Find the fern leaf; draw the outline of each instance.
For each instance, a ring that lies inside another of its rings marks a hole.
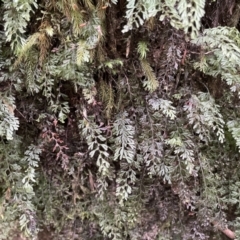
[[[15,65],[15,67],[19,65],[23,60],[25,60],[26,57],[28,52],[32,47],[38,43],[39,38],[40,38],[42,33],[36,32],[38,33],[35,33],[28,38],[26,42],[22,47],[19,53],[18,59],[16,61],[14,65]]]
[[[90,60],[90,54],[88,49],[87,48],[87,42],[83,40],[80,40],[78,44],[77,52],[76,61],[77,65],[80,66],[85,62],[89,62]]]
[[[137,50],[141,60],[145,59],[148,51],[149,50],[147,46],[147,43],[143,41],[139,41],[141,42],[138,42],[138,45]]]
[[[155,91],[158,87],[159,86],[159,82],[157,80],[152,68],[148,62],[144,60],[143,60],[141,61],[140,61],[142,69],[144,73],[147,78],[144,82],[144,86],[147,90],[151,92]]]

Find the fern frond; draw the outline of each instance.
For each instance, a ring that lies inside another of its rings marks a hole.
[[[224,126],[225,122],[224,122],[222,114],[220,113],[219,106],[215,103],[214,99],[209,95],[211,94],[199,92],[198,95],[192,95],[192,96],[188,102],[184,107],[188,114],[187,117],[189,119],[189,123],[194,126],[193,127],[194,131],[198,134],[199,138],[207,142],[210,138],[210,131],[215,132],[220,142],[223,143],[224,139],[225,139],[224,130]]]
[[[240,90],[239,83],[240,85],[239,73],[237,69],[239,69],[240,55],[240,35],[239,31],[235,28],[225,27],[215,27],[217,28],[206,29],[203,33],[203,35],[192,41],[194,43],[202,48],[205,52],[211,52],[211,54],[207,54],[203,55],[201,59],[195,62],[194,67],[201,70],[206,74],[213,76],[221,75],[222,79],[224,79],[229,86],[230,84],[232,92],[237,91],[240,95]]]
[[[60,11],[62,11],[65,16],[67,17],[68,21],[72,23],[72,30],[74,35],[76,36],[80,35],[82,29],[81,25],[83,24],[84,20],[83,12],[85,12],[84,7],[79,4],[77,0],[72,0],[70,4],[69,1],[65,0],[61,0],[60,2],[59,0],[56,4]]]
[[[2,8],[5,10],[3,18],[5,23],[4,24],[5,33],[7,38],[6,40],[7,42],[11,42],[11,46],[12,50],[16,50],[16,53],[21,47],[23,43],[24,45],[25,40],[23,36],[26,30],[28,22],[30,21],[30,15],[32,11],[33,13],[33,5],[37,10],[38,6],[37,0],[17,1],[10,1],[4,0]]]
[[[26,42],[22,47],[19,54],[18,58],[15,63],[14,65],[15,67],[19,65],[21,62],[25,60],[28,53],[31,48],[38,43],[38,41],[42,33],[38,32],[35,33],[28,38]]]
[[[158,111],[160,110],[165,116],[170,118],[172,120],[176,119],[176,108],[172,106],[172,102],[171,101],[159,98],[152,98],[148,100],[148,101],[153,110]]]
[[[90,60],[90,54],[88,49],[87,48],[88,44],[87,46],[87,41],[81,40],[78,43],[78,45],[76,57],[76,63],[79,67],[80,66],[85,62],[89,62]]]
[[[162,5],[162,9],[164,9],[163,13],[160,18],[160,20],[162,20],[166,17],[170,19],[170,24],[174,27],[178,29],[183,29],[185,33],[189,33],[192,38],[193,38],[197,35],[200,28],[201,23],[201,19],[204,15],[205,0],[182,0],[180,1],[174,0],[172,1],[167,1]]]
[[[177,1],[179,0],[165,1],[160,2],[156,0],[148,1],[141,0],[137,1],[133,0],[127,0],[127,6],[126,17],[128,20],[127,24],[123,28],[122,32],[126,32],[130,30],[135,26],[138,27],[151,18],[157,16],[155,15],[159,12],[163,13],[160,18],[161,22],[165,18],[169,19],[172,26],[178,29],[183,29],[185,33],[189,33],[193,39],[197,34],[199,29],[200,29],[201,19],[205,13],[204,9],[205,5],[205,0],[185,0]]]
[[[144,24],[144,21],[149,19],[150,18],[155,16],[159,10],[159,1],[156,0],[148,1],[139,0],[141,1],[129,0],[127,0],[127,6],[126,17],[128,20],[127,24],[124,27],[122,31],[122,32],[126,32],[132,29],[134,24],[137,27]]]
[[[147,53],[149,50],[146,42],[142,41],[140,41],[139,43],[138,41],[137,51],[140,56],[141,61],[142,60],[146,58]]]
[[[149,63],[145,60],[142,60],[140,61],[142,69],[144,73],[147,78],[144,82],[143,84],[146,89],[151,92],[155,91],[158,87],[159,86],[159,82],[157,80],[152,68]]]
[[[36,67],[39,61],[39,53],[37,50],[33,49],[32,49],[30,50],[29,50],[27,55],[26,58],[27,60],[24,66],[26,68],[26,72],[25,81],[24,81],[27,91],[28,92],[32,94],[37,93],[39,92],[40,88],[38,79],[36,76],[37,72],[36,71]]]
[[[228,128],[230,131],[232,135],[232,136],[236,142],[236,146],[238,147],[240,153],[240,123],[239,119],[235,119],[237,120],[228,121],[227,124]]]
[[[19,120],[14,115],[15,104],[14,103],[14,98],[11,96],[7,96],[6,94],[2,93],[0,96],[0,136],[2,137],[6,137],[7,140],[12,140],[13,138],[14,131],[15,131],[18,129],[19,125]]]

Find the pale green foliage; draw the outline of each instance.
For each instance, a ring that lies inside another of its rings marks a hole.
[[[2,3],[7,28],[18,20],[23,22],[24,32],[15,34],[6,28],[6,36],[0,35],[0,86],[1,90],[0,99],[0,240],[12,240],[21,230],[30,239],[41,238],[37,231],[49,229],[54,239],[108,239],[155,240],[159,239],[205,240],[211,238],[212,220],[224,222],[234,208],[233,224],[238,230],[240,174],[239,170],[239,155],[236,145],[240,148],[239,100],[235,95],[226,91],[215,100],[211,84],[206,83],[205,73],[214,76],[226,73],[238,79],[239,35],[235,29],[219,28],[207,31],[195,41],[197,47],[186,41],[186,33],[194,38],[198,33],[205,6],[204,0],[159,1],[129,0],[125,1],[61,0],[38,1],[37,14],[32,14],[29,0],[8,1]],[[19,36],[26,40],[18,52],[11,52],[10,44],[15,45]],[[198,67],[204,74],[193,68],[193,59],[196,63],[202,60],[206,69]],[[14,8],[6,9],[7,5],[25,6],[13,17]],[[18,16],[24,12],[31,13],[31,22]],[[202,21],[204,30],[209,19],[207,15]],[[122,24],[126,24],[123,32],[130,30],[129,34],[122,34]],[[238,88],[238,80],[230,84]],[[207,2],[206,10],[212,6]],[[160,16],[159,22],[155,16]],[[123,19],[125,12],[127,19]]]
[[[174,153],[182,160],[183,160],[186,166],[186,170],[192,175],[193,173],[195,164],[194,163],[195,159],[194,152],[192,149],[194,145],[193,141],[190,138],[191,135],[190,134],[186,132],[181,135],[178,133],[173,132],[171,138],[166,141],[166,143],[170,145],[174,150]]]
[[[1,176],[0,174],[1,183],[4,183],[4,194],[1,195],[1,201],[0,199],[1,204],[0,209],[1,216],[0,221],[1,226],[5,226],[1,229],[0,240],[7,240],[11,235],[11,230],[16,229],[16,225],[19,226],[16,220],[22,212],[18,205],[21,200],[22,194],[19,188],[22,185],[21,180],[22,175],[21,172],[22,167],[19,160],[21,157],[21,153],[19,150],[20,145],[20,141],[15,137],[14,140],[9,144],[5,144],[1,140],[0,148],[1,164]],[[13,194],[15,198],[15,206],[9,203],[8,201],[11,197]],[[9,174],[6,173],[9,171]],[[23,202],[24,204],[24,199]]]
[[[27,198],[28,204],[24,204],[22,211],[24,210],[23,214],[20,217],[19,223],[22,230],[24,229],[27,234],[28,235],[32,235],[34,236],[37,232],[38,231],[37,226],[36,214],[34,210],[34,206],[31,204],[31,200],[35,197],[34,187],[37,183],[36,170],[38,168],[40,159],[39,155],[41,154],[41,150],[38,146],[30,145],[23,155],[25,155],[21,160],[23,166],[26,166],[25,170],[25,174],[22,180],[22,184],[23,184],[22,188],[25,193],[27,194]]]
[[[158,8],[159,1],[155,0],[149,1],[139,0],[141,1],[129,0],[127,2],[127,6],[126,17],[128,21],[126,25],[124,27],[122,31],[122,32],[126,32],[132,29],[134,25],[137,27],[144,24],[144,21],[150,18],[150,17],[154,17],[157,13],[159,9]]]
[[[99,65],[99,68],[106,68],[106,67],[114,71],[114,68],[119,66],[123,66],[123,61],[120,59],[112,59],[114,60],[109,60]]]
[[[13,136],[16,130],[18,129],[19,125],[19,119],[14,116],[15,104],[15,100],[12,96],[7,93],[1,93],[0,96],[0,103],[1,101],[0,108],[0,136],[2,137],[6,137],[7,140],[9,140],[13,139]]]
[[[134,126],[133,126],[131,121],[128,117],[128,116],[127,112],[123,112],[120,117],[114,123],[114,132],[116,136],[116,139],[115,139],[117,147],[114,154],[114,160],[120,160],[125,159],[129,164],[133,163],[133,161],[135,153],[135,148],[136,148],[134,140],[135,130]]]
[[[90,60],[90,54],[88,49],[87,48],[88,44],[87,46],[87,41],[81,40],[78,43],[78,44],[76,56],[76,61],[77,65],[81,66],[83,62],[89,62]]]
[[[237,120],[228,121],[227,124],[228,128],[232,134],[233,137],[236,142],[237,147],[239,148],[239,152],[240,150],[240,123],[239,119],[235,119]]]
[[[141,60],[145,59],[147,55],[147,53],[149,50],[147,46],[147,43],[143,41],[139,41],[141,42],[138,42],[137,50]]]
[[[108,185],[107,179],[111,179],[111,168],[109,160],[110,159],[109,152],[110,148],[107,144],[107,138],[103,135],[101,134],[104,132],[105,128],[102,126],[97,126],[95,123],[88,119],[85,119],[79,123],[79,127],[82,132],[83,137],[85,137],[88,145],[89,157],[93,159],[97,156],[96,163],[98,170],[99,173],[97,181],[98,196],[100,200],[104,200]],[[84,111],[84,116],[86,113],[84,109]]]
[[[17,62],[16,66],[17,65],[23,61],[27,60],[26,59],[26,57],[33,46],[37,44],[40,36],[41,34],[38,32],[34,34],[29,37],[24,43],[24,45],[23,43],[20,50],[19,48],[19,56]]]
[[[162,180],[167,183],[171,184],[171,177],[172,167],[164,163],[164,143],[160,141],[147,139],[142,142],[141,147],[141,148],[143,152],[143,158],[146,165],[148,171],[148,175],[151,177],[158,176],[164,179]]]
[[[235,233],[236,235],[235,240],[239,240],[240,238],[240,217],[237,217],[235,221],[234,220]]]
[[[128,181],[130,181],[133,185],[136,181],[136,172],[134,168],[138,168],[140,164],[133,160],[135,159],[136,144],[134,140],[135,133],[135,129],[132,122],[128,117],[128,112],[122,112],[120,117],[116,119],[113,125],[113,129],[115,137],[115,144],[116,148],[114,154],[114,160],[117,161],[117,160],[121,162],[121,169],[116,180],[118,185],[116,190],[116,194],[119,199],[119,205],[123,205],[125,200],[127,200],[132,192],[132,187]]]
[[[77,36],[81,34],[81,29],[80,25],[83,24],[84,20],[84,18],[81,10],[80,10],[76,0],[71,1],[71,3],[68,3],[70,2],[63,0],[59,0],[61,1],[57,1],[57,2],[55,5],[58,9],[66,15],[67,19],[71,21],[72,23],[72,27],[73,33],[76,37]]]
[[[27,173],[22,180],[24,189],[29,192],[33,192],[33,190],[32,183],[33,185],[36,181],[35,177],[35,168],[39,167],[38,166],[38,162],[40,161],[40,157],[39,156],[41,152],[41,150],[35,146],[33,145],[32,145],[27,148],[29,149],[25,151],[25,157],[20,160],[28,166],[26,170],[25,170]]]
[[[7,38],[6,41],[11,42],[11,48],[15,50],[19,50],[17,49],[21,47],[21,45],[25,43],[24,33],[25,33],[27,25],[30,20],[30,14],[33,10],[33,7],[37,8],[38,6],[37,1],[35,0],[28,0],[22,1],[18,0],[14,1],[4,0],[4,8],[5,10],[4,15],[5,25],[4,23],[5,33]]]
[[[126,238],[128,233],[124,230],[127,228],[135,226],[136,222],[139,212],[138,213],[140,205],[135,203],[137,199],[133,198],[130,198],[126,204],[127,205],[123,208],[118,206],[119,207],[109,205],[109,202],[101,202],[100,206],[96,209],[96,214],[99,219],[99,224],[102,232],[105,237],[108,237],[115,240],[121,240]]]
[[[160,20],[162,20],[166,17],[169,18],[170,22],[172,26],[178,29],[183,29],[185,33],[190,33],[192,38],[196,37],[200,28],[201,23],[201,19],[205,13],[204,9],[205,5],[205,0],[189,0],[191,1],[183,0],[179,1],[177,0],[174,0],[170,1],[165,1],[162,7],[164,10],[163,14],[161,15]]]
[[[94,123],[86,119],[82,121],[81,121],[78,128],[82,129],[82,133],[84,137],[86,137],[87,142],[88,144],[89,156],[92,158],[97,155],[96,165],[99,167],[99,171],[102,176],[107,176],[109,175],[109,171],[110,165],[108,161],[109,155],[108,151],[109,149],[108,145],[106,143],[107,138],[102,135],[102,131],[105,129],[100,127],[102,126],[98,126]]]
[[[193,125],[193,128],[195,132],[199,136],[200,140],[208,142],[211,138],[210,131],[211,131],[215,132],[220,142],[223,143],[224,139],[225,139],[224,132],[223,128],[225,123],[223,119],[222,115],[219,110],[219,106],[215,103],[214,99],[207,93],[200,93],[197,95],[193,95],[185,105],[184,108],[186,112],[187,110],[187,116],[191,125]]]
[[[33,203],[35,195],[34,190],[35,185],[36,187],[37,181],[36,170],[38,166],[40,158],[39,155],[41,151],[38,146],[30,145],[25,152],[24,157],[21,158],[19,150],[20,141],[16,138],[15,138],[12,143],[4,145],[5,144],[1,143],[1,148],[5,147],[5,150],[0,150],[0,154],[2,159],[2,164],[1,166],[2,170],[10,173],[7,175],[1,174],[1,180],[5,179],[9,189],[5,189],[6,194],[1,197],[1,216],[1,225],[7,222],[11,225],[12,222],[15,225],[11,227],[11,230],[15,230],[19,228],[26,233],[25,234],[34,238],[38,231],[36,215],[35,209]],[[3,233],[0,239],[8,239],[11,235],[8,231],[9,226],[2,231],[10,234],[5,238]],[[11,202],[15,203],[12,206]]]
[[[149,104],[155,111],[160,110],[164,115],[168,117],[172,120],[174,120],[176,117],[176,109],[172,106],[172,102],[171,101],[159,98],[152,98],[148,100]]]
[[[202,193],[205,200],[204,202],[200,203],[202,207],[204,204],[206,208],[207,207],[211,206],[212,210],[217,212],[219,206],[222,206],[222,210],[225,206],[223,204],[224,198],[220,197],[224,195],[224,192],[220,190],[221,184],[220,185],[221,180],[221,176],[217,173],[212,173],[214,172],[210,171],[211,167],[211,163],[216,161],[220,159],[211,159],[211,157],[207,152],[206,155],[202,154],[199,154],[199,163],[200,171],[202,174],[203,185],[203,189]],[[203,217],[206,213],[206,210],[204,209],[199,213],[203,215]],[[221,193],[221,196],[218,194]]]
[[[64,123],[64,122],[67,118],[69,111],[70,113],[69,103],[67,102],[60,102],[62,103],[57,102],[56,104],[49,105],[51,106],[49,107],[53,113],[56,113],[58,117],[58,120],[63,123]],[[58,95],[61,96],[61,94]]]
[[[204,34],[191,42],[195,43],[195,44],[202,47],[202,53],[199,60],[194,63],[195,68],[200,70],[206,74],[216,77],[216,76],[221,75],[221,78],[227,82],[227,84],[231,86],[231,90],[239,92],[239,85],[240,81],[239,74],[240,50],[240,34],[238,30],[234,28],[224,27],[218,27],[216,28],[207,29],[202,33]]]
[[[81,66],[84,63],[92,61],[91,56],[91,50],[95,49],[103,35],[101,27],[101,23],[99,18],[94,14],[90,20],[90,24],[88,24],[81,29],[78,34],[79,36],[80,34],[81,38],[78,42],[77,46],[76,61],[77,65]],[[89,4],[91,4],[89,0],[85,2],[89,2]]]
[[[159,84],[159,83],[153,70],[149,63],[145,60],[142,60],[140,61],[142,69],[146,77],[147,78],[143,81],[143,85],[145,89],[151,92],[155,91],[158,88]]]
[[[178,29],[183,29],[186,33],[190,33],[193,39],[198,33],[199,28],[200,30],[201,19],[205,13],[204,9],[205,5],[205,0],[193,0],[189,1],[185,0],[177,1],[179,0],[165,1],[160,2],[155,0],[149,1],[143,1],[127,0],[127,6],[126,17],[128,21],[124,27],[122,31],[125,32],[132,30],[133,26],[139,27],[139,26],[144,24],[145,21],[152,17],[155,17],[158,12],[163,12],[160,18],[161,22],[164,18],[168,18],[172,26]]]

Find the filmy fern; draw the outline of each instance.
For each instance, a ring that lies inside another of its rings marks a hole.
[[[132,121],[128,117],[128,112],[123,112],[120,117],[116,119],[113,126],[115,128],[113,129],[115,137],[116,147],[114,155],[114,161],[121,161],[121,170],[118,177],[116,181],[118,185],[116,190],[116,194],[119,198],[120,205],[123,205],[125,200],[127,200],[129,196],[132,192],[132,186],[136,181],[136,173],[135,168],[139,167],[137,162],[134,161],[136,149],[136,144],[134,140],[135,130]]]
[[[228,128],[232,134],[232,135],[236,142],[236,144],[239,149],[240,152],[240,124],[238,119],[235,120],[229,121],[227,123]]]
[[[185,0],[181,1],[173,0],[175,1],[165,1],[162,7],[164,9],[163,13],[160,18],[160,20],[162,20],[166,17],[169,19],[172,26],[178,29],[183,29],[185,33],[190,33],[191,37],[194,38],[197,36],[201,25],[201,19],[205,13],[204,9],[205,5],[205,0],[193,0],[189,1]]]
[[[34,208],[31,202],[33,197],[35,196],[34,188],[37,183],[36,170],[38,168],[40,159],[41,150],[39,147],[32,145],[31,144],[25,152],[25,156],[21,159],[22,164],[26,166],[25,173],[26,173],[22,180],[23,186],[22,185],[23,191],[27,193],[27,200],[25,205],[24,203],[18,207],[22,208],[23,213],[20,217],[20,227],[26,231],[27,235],[32,235],[32,236],[36,235],[37,231],[38,231],[36,215]]]
[[[215,132],[218,138],[221,143],[224,141],[225,137],[223,128],[225,123],[223,119],[223,117],[219,110],[219,106],[215,103],[213,98],[207,93],[199,93],[198,96],[194,95],[189,100],[185,105],[184,108],[187,112],[188,114],[187,116],[191,125],[193,125],[193,128],[196,134],[198,134],[199,138],[204,141],[209,141],[210,137],[209,131],[211,131]]]
[[[14,131],[16,131],[19,127],[19,120],[14,115],[15,105],[14,101],[16,100],[12,96],[6,93],[1,93],[0,98],[1,103],[0,106],[0,136],[2,137],[6,137],[7,140],[9,140],[13,139]]]
[[[133,29],[133,25],[136,25],[138,27],[141,25],[143,25],[144,21],[150,18],[150,17],[154,17],[157,13],[159,9],[158,8],[159,2],[155,0],[151,1],[145,1],[141,0],[136,2],[135,0],[128,0],[127,3],[126,17],[128,20],[127,24],[124,27],[122,31],[122,32],[126,32]]]
[[[206,80],[204,73],[216,77],[221,75],[235,91],[239,90],[240,37],[237,29],[222,27],[209,29],[211,25],[224,23],[223,10],[216,1],[194,0],[137,0],[124,1],[110,0],[95,1],[91,0],[51,0],[45,1],[23,0],[5,0],[1,2],[2,18],[1,23],[5,28],[0,34],[0,182],[0,240],[15,239],[21,230],[29,239],[44,238],[45,232],[57,239],[106,239],[123,240],[160,239],[207,240],[211,235],[211,219],[223,222],[226,217],[232,216],[237,230],[240,210],[238,189],[240,180],[237,145],[240,149],[239,99],[232,93],[225,91],[216,103],[209,93],[203,93],[194,76],[199,76]],[[186,34],[192,38],[199,37],[193,42],[198,47],[188,44]],[[223,6],[231,13],[234,1]],[[200,35],[198,31],[209,28]],[[206,9],[207,15],[201,20]],[[226,120],[228,129],[224,128]],[[205,72],[200,74],[196,69]]]
[[[38,8],[38,5],[36,0],[16,1],[3,0],[5,12],[4,13],[4,18],[5,22],[4,27],[7,38],[6,40],[11,43],[11,48],[15,50],[17,52],[25,42],[24,34],[26,30],[27,25],[30,20],[30,15],[34,8]]]
[[[87,50],[87,46],[88,46],[86,41],[82,40],[81,39],[78,43],[77,51],[76,56],[76,61],[77,65],[81,66],[83,62],[89,62],[90,60],[90,54],[88,48]]]
[[[181,134],[173,133],[172,134],[171,138],[166,141],[167,144],[174,148],[174,153],[179,157],[178,162],[180,158],[182,160],[183,160],[186,166],[186,170],[192,175],[194,171],[195,164],[194,163],[195,159],[194,155],[195,155],[193,150],[192,149],[193,145],[194,146],[193,140],[192,142],[191,139],[189,139],[190,134],[188,133]]]
[[[231,90],[239,92],[239,85],[240,81],[239,76],[240,47],[240,35],[239,31],[235,28],[223,27],[217,27],[215,28],[207,29],[202,33],[204,34],[191,42],[195,43],[195,44],[202,47],[202,55],[199,60],[195,62],[194,66],[203,72],[208,75],[215,76],[221,75],[221,78],[227,82],[227,84],[231,86]]]
[[[141,60],[145,59],[147,55],[147,53],[149,50],[147,46],[147,43],[143,41],[139,41],[141,42],[138,42],[137,50]]]
[[[159,84],[158,79],[157,81],[156,76],[152,68],[149,63],[145,60],[142,60],[140,61],[142,69],[146,77],[146,78],[143,83],[143,85],[145,88],[147,90],[151,92],[155,91],[158,88]]]
[[[109,148],[106,142],[107,138],[102,135],[103,128],[100,127],[102,126],[98,126],[94,123],[85,119],[85,120],[81,121],[78,128],[82,129],[82,133],[86,138],[88,145],[89,152],[89,156],[92,158],[97,155],[96,165],[98,166],[100,174],[104,176],[110,175],[109,174],[110,163],[108,162],[109,154]]]
[[[201,23],[201,19],[205,13],[204,9],[205,5],[205,0],[193,0],[189,1],[185,0],[179,1],[175,0],[171,1],[165,1],[161,2],[157,1],[143,1],[127,0],[127,6],[126,17],[128,20],[127,24],[124,27],[122,31],[126,32],[132,29],[133,25],[137,27],[144,24],[145,21],[152,17],[155,17],[158,12],[163,12],[160,18],[161,22],[166,16],[169,19],[172,26],[178,29],[183,29],[186,33],[190,33],[192,38],[193,38],[197,35],[200,28]]]
[[[155,111],[160,110],[163,114],[164,115],[168,117],[172,120],[176,118],[176,111],[175,107],[172,106],[172,102],[168,100],[157,98],[152,98],[148,100],[149,104],[152,108]]]

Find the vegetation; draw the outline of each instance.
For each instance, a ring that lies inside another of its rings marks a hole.
[[[239,30],[240,4],[239,0],[173,0],[169,1],[145,0],[47,0],[3,0],[0,4],[1,16],[0,47],[0,159],[0,240],[13,239],[17,236],[28,239],[51,239],[174,240],[223,239],[227,236],[233,239],[240,239],[240,170],[240,108],[240,35]]]

